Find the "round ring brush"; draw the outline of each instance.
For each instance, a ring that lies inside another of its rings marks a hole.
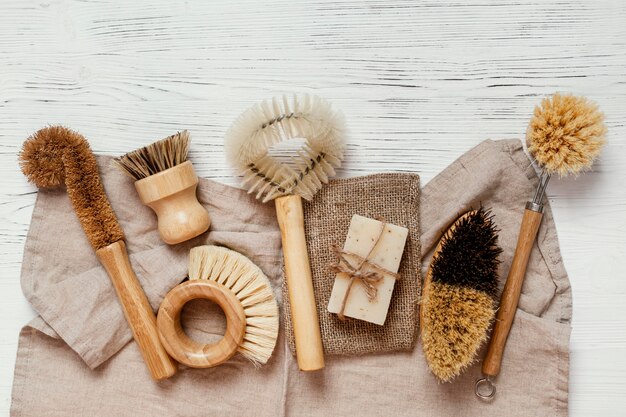
[[[22,170],[29,180],[40,188],[53,188],[66,185],[68,195],[81,224],[98,258],[110,277],[135,340],[154,379],[159,380],[173,375],[176,371],[176,366],[160,343],[156,326],[156,318],[148,301],[130,264],[124,240],[124,235],[106,195],[100,179],[96,160],[85,138],[76,132],[62,126],[52,126],[40,130],[26,140],[19,157]]]
[[[309,200],[334,173],[334,169],[340,165],[345,147],[345,129],[342,116],[333,110],[328,102],[316,96],[292,96],[278,97],[255,106],[243,113],[233,124],[225,138],[225,149],[228,160],[244,177],[243,181],[248,190],[264,202],[274,199],[279,226],[281,230],[286,279],[288,288],[298,364],[301,370],[310,371],[324,368],[323,348],[305,239],[302,198]],[[304,139],[304,145],[292,155],[291,163],[283,163],[269,153],[270,148],[279,143],[295,139]]]
[[[168,293],[160,307],[157,321],[162,342],[170,354],[180,362],[192,367],[203,368],[219,365],[238,352],[250,360],[256,365],[265,364],[270,358],[275,346],[279,329],[278,306],[270,282],[261,269],[246,257],[232,250],[216,246],[202,246],[191,249],[189,259],[189,280],[177,286]],[[194,341],[185,335],[180,323],[180,314],[185,304],[192,299],[206,299],[216,302],[224,311],[227,322],[226,334],[218,343],[205,345]]]
[[[198,201],[196,194],[198,179],[191,163],[187,158],[190,141],[189,134],[186,130],[175,134],[115,159],[114,164],[123,172],[135,179],[135,187],[143,203],[150,207],[157,214],[159,233],[163,241],[169,244],[177,244],[193,238],[205,232],[210,227],[210,220],[208,212]]]
[[[543,198],[550,176],[557,174],[561,177],[571,174],[577,175],[582,172],[589,169],[598,156],[605,141],[606,128],[604,124],[604,116],[598,109],[597,105],[583,97],[556,94],[549,98],[544,99],[540,106],[536,107],[527,131],[527,148],[537,165],[543,169],[533,200],[527,203],[521,225],[515,253],[502,295],[496,321],[482,369],[484,377],[476,382],[476,394],[482,398],[491,398],[495,393],[495,386],[491,380],[499,373],[506,341],[514,319],[531,251],[539,229],[543,214]]]
[[[458,218],[444,234],[435,250],[422,290],[422,300],[420,304],[420,329],[424,353],[430,369],[441,382],[449,382],[474,362],[478,349],[487,339],[487,333],[495,315],[498,284],[498,260],[501,250],[497,245],[497,231],[490,213],[481,208],[469,212]]]

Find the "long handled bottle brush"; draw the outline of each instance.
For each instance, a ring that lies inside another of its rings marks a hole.
[[[316,96],[303,95],[290,97],[282,96],[253,107],[242,114],[233,124],[225,138],[225,149],[228,160],[244,177],[244,185],[264,202],[274,200],[281,233],[286,276],[298,363],[301,370],[310,371],[324,368],[323,347],[305,238],[302,198],[309,200],[335,172],[342,160],[345,146],[345,129],[342,116],[333,110],[328,102]],[[292,155],[291,164],[282,162],[270,154],[270,148],[282,141],[298,139],[305,140],[304,145]]]
[[[476,395],[482,398],[491,398],[496,393],[493,379],[499,373],[507,338],[514,319],[531,251],[539,229],[543,214],[543,198],[550,177],[556,174],[562,177],[572,174],[576,175],[590,168],[605,142],[606,127],[603,122],[604,118],[596,105],[583,97],[556,94],[542,101],[541,106],[536,107],[527,131],[527,145],[528,151],[542,170],[538,187],[532,201],[527,202],[521,225],[515,253],[504,289],[487,353],[482,366],[483,378],[478,380],[475,387]]]
[[[163,347],[160,342],[156,326],[156,318],[148,301],[130,264],[124,240],[124,235],[105,193],[100,179],[96,160],[85,138],[76,132],[62,126],[51,126],[38,131],[25,141],[19,157],[22,170],[26,177],[39,188],[54,188],[66,185],[68,195],[81,224],[98,258],[110,277],[131,330],[152,376],[156,381],[172,376],[176,371],[176,366]]]

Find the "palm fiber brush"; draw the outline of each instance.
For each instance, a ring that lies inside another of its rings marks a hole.
[[[274,199],[282,240],[286,279],[289,296],[298,364],[300,369],[306,371],[318,370],[324,367],[323,349],[305,237],[302,198],[309,200],[334,173],[334,169],[340,165],[345,147],[345,130],[342,116],[333,110],[328,102],[316,96],[295,95],[291,97],[283,96],[255,106],[243,113],[233,124],[225,138],[225,149],[228,160],[244,177],[244,185],[264,202]],[[282,141],[304,139],[304,145],[291,156],[291,163],[283,163],[276,157],[270,154],[270,148]]]
[[[169,244],[177,244],[193,238],[205,232],[210,227],[210,220],[208,212],[198,201],[196,194],[198,179],[191,163],[187,158],[190,142],[189,133],[185,130],[126,154],[114,160],[114,164],[123,172],[135,179],[135,187],[143,203],[150,207],[157,215],[159,233],[163,241]]]
[[[483,378],[477,381],[475,389],[476,395],[482,398],[491,398],[495,393],[495,386],[492,380],[499,372],[506,343],[516,312],[529,259],[543,216],[543,198],[549,180],[552,175],[557,174],[561,177],[571,174],[577,175],[581,172],[589,169],[599,154],[605,142],[606,128],[603,121],[604,117],[595,104],[585,98],[571,95],[561,95],[557,93],[550,98],[546,98],[534,111],[534,115],[529,124],[526,137],[527,147],[533,159],[542,170],[537,190],[532,201],[527,202],[521,224],[516,248],[505,286],[502,294],[495,325],[482,367]]]
[[[432,372],[442,382],[449,382],[474,362],[478,350],[487,339],[487,333],[495,315],[498,284],[498,260],[501,250],[497,245],[497,233],[491,213],[482,208],[466,213],[456,220],[444,234],[435,250],[423,287],[420,308],[421,335],[425,357]]]
[[[134,337],[153,378],[159,380],[172,376],[176,371],[176,366],[160,343],[153,311],[130,264],[122,230],[107,198],[100,179],[96,160],[85,138],[76,132],[62,126],[51,126],[38,131],[25,141],[19,157],[22,170],[30,182],[41,188],[51,188],[66,185],[68,195],[81,224],[98,258],[110,277]]]

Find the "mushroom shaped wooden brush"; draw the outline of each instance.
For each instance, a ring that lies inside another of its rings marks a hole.
[[[41,188],[53,188],[66,185],[68,195],[81,224],[98,258],[110,277],[131,330],[152,376],[156,381],[172,376],[176,371],[176,366],[163,347],[160,342],[154,313],[130,264],[122,230],[107,198],[99,176],[96,160],[85,138],[76,132],[62,126],[52,126],[40,130],[26,140],[19,157],[22,170],[29,180]]]
[[[482,366],[483,378],[477,381],[475,389],[478,396],[482,398],[491,398],[495,393],[495,386],[492,380],[499,373],[506,341],[514,319],[530,255],[543,215],[543,197],[549,180],[552,175],[557,174],[561,177],[571,174],[577,175],[590,168],[605,142],[606,128],[603,121],[604,117],[595,104],[585,98],[571,95],[561,95],[557,93],[550,98],[543,99],[541,106],[536,107],[527,131],[527,145],[528,151],[542,170],[540,181],[533,200],[527,203],[521,225],[514,257],[502,295],[488,350]]]
[[[233,124],[225,138],[225,149],[228,160],[244,177],[244,185],[264,202],[274,199],[282,238],[285,272],[289,296],[298,364],[300,369],[307,372],[324,368],[323,348],[313,289],[313,285],[305,238],[302,198],[309,200],[333,174],[342,161],[345,147],[345,130],[343,117],[332,109],[330,103],[316,96],[307,95],[275,98],[257,105],[244,112]],[[304,145],[291,157],[291,163],[283,163],[269,153],[270,148],[280,142],[294,139],[304,139]]]
[[[190,140],[189,133],[185,130],[158,141],[147,146],[126,154],[114,160],[116,166],[136,180],[135,187],[143,203],[150,207],[157,215],[159,233],[163,241],[169,244],[177,244],[193,238],[205,232],[210,227],[210,220],[208,212],[198,201],[196,194],[198,179],[191,163],[187,158]]]

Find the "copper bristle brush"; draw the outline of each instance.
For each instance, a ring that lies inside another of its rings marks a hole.
[[[110,277],[131,330],[152,376],[156,381],[172,376],[176,371],[176,366],[160,343],[156,325],[156,317],[130,265],[122,230],[107,198],[100,179],[96,160],[85,138],[76,132],[62,126],[51,126],[38,131],[25,141],[19,157],[22,170],[30,182],[41,188],[51,188],[66,185],[68,195],[81,224],[98,258]]]
[[[506,341],[514,319],[531,251],[541,223],[544,207],[542,202],[549,179],[552,175],[557,174],[561,177],[571,174],[577,175],[590,168],[605,142],[606,128],[603,121],[604,117],[595,104],[585,98],[568,95],[561,95],[557,93],[550,98],[543,99],[541,106],[536,107],[527,131],[527,145],[528,151],[542,170],[538,187],[532,200],[527,203],[521,225],[515,253],[504,289],[487,353],[482,366],[483,377],[477,381],[475,388],[476,395],[486,399],[495,396],[495,386],[492,379],[499,374]]]

